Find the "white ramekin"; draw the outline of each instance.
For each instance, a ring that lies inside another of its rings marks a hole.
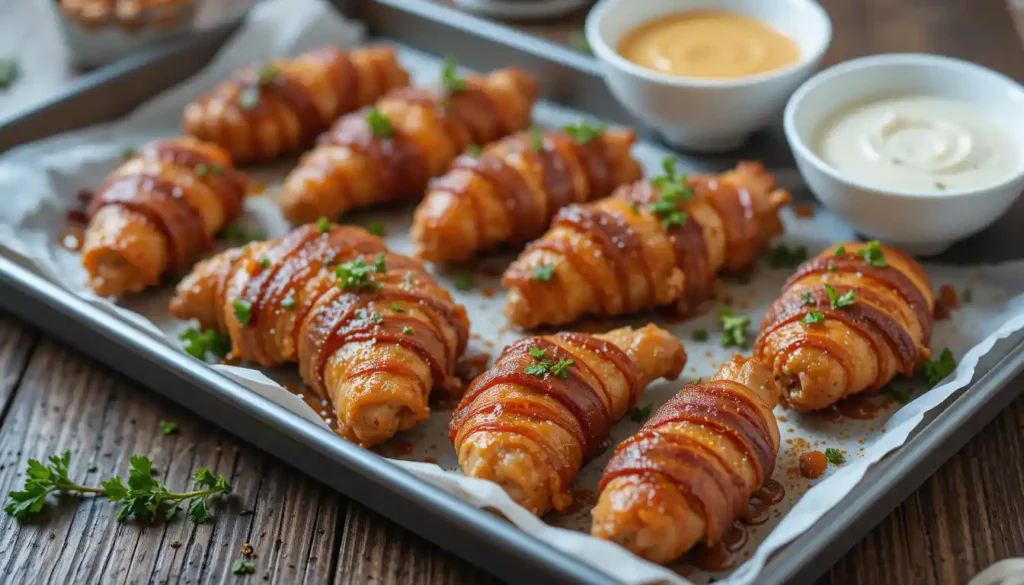
[[[585,27],[587,39],[600,63],[602,71],[612,93],[631,114],[653,127],[670,143],[683,149],[706,152],[730,150],[743,144],[752,133],[776,120],[789,96],[811,73],[831,42],[832,26],[826,13],[814,0],[602,0],[589,13]],[[751,16],[791,38],[799,47],[802,59],[796,64],[760,75],[729,79],[687,78],[660,73],[632,63],[617,52],[617,46],[625,34],[642,24],[660,16],[694,10],[723,10]]]
[[[885,54],[848,61],[817,74],[796,91],[784,111],[784,130],[802,176],[814,194],[829,208],[866,236],[899,246],[915,254],[936,254],[956,241],[981,231],[1005,213],[1024,189],[1024,87],[1009,78],[986,68],[956,59],[924,54]],[[876,188],[836,170],[814,153],[810,145],[822,123],[842,108],[874,99],[902,95],[924,95],[958,100],[974,105],[1014,136],[1021,159],[1016,174],[999,183],[970,190],[926,194]]]

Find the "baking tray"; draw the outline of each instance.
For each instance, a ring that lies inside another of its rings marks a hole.
[[[154,343],[147,334],[108,314],[9,259],[0,257],[0,307],[158,392],[470,562],[510,582],[616,583],[612,578],[534,539],[497,517],[481,511],[408,474],[379,457],[353,445],[244,389],[211,369],[195,367],[195,361],[174,348]],[[758,578],[759,583],[809,582],[820,575],[1024,389],[1013,377],[1024,368],[1024,331],[1001,341],[979,362],[975,381],[925,417],[926,422],[906,444],[870,469],[859,486],[802,535],[771,558]],[[563,47],[425,0],[344,0],[334,2],[343,12],[366,22],[371,35],[401,42],[438,55],[457,53],[468,66],[482,70],[515,63],[538,77],[545,97],[622,123],[632,122],[606,91],[593,59]],[[116,119],[155,94],[200,70],[235,28],[226,25],[91,74],[54,99],[16,118],[0,121],[0,151],[53,134]],[[992,262],[1010,259],[1024,250],[1024,216],[1024,205],[1020,201],[1003,220],[983,234],[954,247],[944,258],[953,261]],[[731,156],[685,160],[706,168],[725,168],[738,157],[763,159],[772,169],[792,169],[794,165],[778,131],[760,134],[744,151]]]

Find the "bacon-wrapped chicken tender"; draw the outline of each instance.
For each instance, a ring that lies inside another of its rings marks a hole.
[[[182,120],[183,132],[224,147],[238,163],[273,159],[283,155],[299,153],[340,116],[372,103],[391,90],[408,85],[408,73],[399,65],[392,47],[370,47],[346,51],[328,45],[291,59],[274,59],[264,64],[245,67],[185,108]]]
[[[462,387],[453,375],[455,364],[465,349],[469,327],[464,308],[454,302],[417,260],[387,252],[382,240],[360,228],[327,225],[326,221],[303,226],[280,238],[228,251],[198,265],[179,285],[171,305],[172,314],[183,319],[196,318],[204,328],[212,328],[231,337],[234,356],[269,367],[286,362],[298,362],[303,380],[318,394],[332,401],[338,417],[337,433],[366,447],[381,442],[429,416],[428,398],[432,387],[455,392]]]
[[[452,419],[449,430],[462,470],[468,476],[490,480],[499,484],[514,500],[539,516],[554,508],[563,510],[572,503],[571,483],[583,462],[599,453],[608,437],[609,427],[635,404],[645,386],[658,377],[676,378],[686,363],[686,355],[682,344],[668,333],[652,324],[640,329],[622,328],[600,335],[569,333],[525,338],[505,349],[494,365],[472,383]]]
[[[674,303],[680,314],[693,315],[708,298],[718,272],[746,269],[769,239],[782,231],[777,209],[791,200],[788,192],[775,188],[774,178],[758,163],[747,162],[720,176],[677,175],[667,159],[665,176],[619,188],[611,198],[583,205],[571,205],[558,211],[547,234],[530,245],[503,275],[502,284],[509,291],[504,311],[512,323],[525,328],[568,323],[588,314],[619,315]]]
[[[522,132],[489,145],[478,156],[464,155],[457,158],[448,173],[431,182],[425,199],[415,211],[412,234],[415,256],[436,262],[465,261],[477,253],[507,242],[522,244],[543,234],[554,214],[566,205],[594,200],[608,196],[617,186],[639,180],[643,170],[629,152],[636,136],[631,130],[609,130],[584,124],[561,131]]]
[[[318,146],[302,157],[299,165],[285,180],[281,202],[285,216],[294,223],[308,222],[320,217],[336,217],[348,210],[382,203],[421,198],[430,178],[444,173],[453,160],[471,144],[483,145],[524,127],[529,123],[530,111],[538,89],[535,81],[518,69],[502,69],[486,75],[459,79],[448,76],[444,87],[399,89],[385,96],[371,110],[344,115],[329,131],[320,137]]]
[[[775,302],[762,323],[753,354],[770,366],[780,381],[788,406],[799,411],[822,409],[849,395],[880,389],[898,373],[910,376],[918,364],[931,357],[929,348],[935,301],[928,277],[919,264],[899,250],[877,243],[848,242],[832,247],[800,266],[786,284],[782,296]]]
[[[720,540],[727,528],[744,513],[749,499],[772,475],[779,447],[779,430],[772,412],[781,392],[769,369],[758,361],[737,356],[723,366],[713,379],[687,386],[655,412],[640,431],[620,444],[606,467],[600,485],[599,501],[593,510],[592,535],[615,542],[653,562],[666,563],[683,554],[699,541],[711,546]]]
[[[233,169],[231,158],[219,147],[187,137],[156,141],[142,148],[110,174],[94,196],[89,211],[89,223],[84,235],[82,263],[89,275],[88,285],[99,295],[112,296],[138,292],[159,282],[163,274],[187,269],[205,252],[213,248],[213,235],[239,214],[246,191],[246,177]]]

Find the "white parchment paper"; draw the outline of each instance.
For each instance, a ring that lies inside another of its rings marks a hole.
[[[786,487],[786,498],[771,510],[767,523],[747,529],[748,542],[732,554],[735,570],[709,574],[693,568],[688,557],[667,568],[645,562],[616,545],[593,538],[586,533],[597,483],[610,451],[585,465],[576,482],[578,505],[568,512],[538,519],[512,502],[494,483],[462,477],[446,434],[451,408],[435,404],[430,420],[375,449],[404,469],[475,506],[497,509],[524,531],[628,583],[706,581],[710,577],[730,583],[753,583],[770,555],[809,527],[856,486],[870,465],[903,444],[925,414],[972,380],[977,362],[998,340],[1024,327],[1024,263],[1017,262],[995,266],[958,267],[925,265],[934,285],[952,284],[958,292],[971,290],[971,301],[937,324],[932,345],[937,353],[948,346],[960,361],[954,374],[930,391],[915,380],[896,380],[891,390],[868,401],[880,414],[868,420],[777,412],[783,443],[774,478]],[[0,160],[0,253],[31,263],[45,276],[152,335],[157,341],[179,347],[177,336],[191,324],[176,321],[166,312],[172,286],[159,288],[115,304],[93,295],[81,285],[86,280],[77,255],[57,245],[66,226],[66,211],[80,190],[95,188],[120,161],[122,152],[153,139],[176,134],[182,107],[238,67],[274,56],[293,55],[323,43],[354,45],[362,38],[358,25],[344,21],[328,7],[315,0],[270,0],[260,4],[240,31],[205,70],[182,85],[161,94],[120,121],[65,134],[16,149]],[[460,303],[467,307],[473,331],[468,354],[489,354],[492,358],[523,333],[508,329],[500,310],[504,299],[497,277],[513,256],[507,254],[487,257],[473,266],[436,271]],[[639,403],[657,408],[691,378],[711,376],[736,348],[722,349],[719,326],[713,313],[686,323],[669,323],[654,313],[630,319],[579,323],[578,328],[595,330],[656,320],[685,342],[690,358],[681,382],[654,382]],[[213,365],[225,375],[316,425],[333,416],[326,404],[317,413],[280,384],[299,387],[293,367],[259,372],[247,367]],[[724,281],[717,299],[752,319],[751,336],[792,269],[770,269],[763,258],[746,282]],[[289,229],[272,200],[293,160],[269,168],[247,169],[254,180],[266,184],[265,192],[248,200],[241,224],[276,237]],[[813,255],[834,241],[855,238],[855,234],[835,217],[820,210],[811,218],[798,218],[788,208],[783,215],[787,230],[780,242],[807,247]],[[409,232],[412,206],[397,209],[362,212],[349,218],[354,223],[382,222],[389,246],[398,251],[410,251]],[[844,450],[847,462],[815,480],[802,479],[798,471],[800,453],[830,447]],[[402,46],[401,59],[419,84],[438,76],[439,60]],[[537,124],[555,126],[580,120],[580,114],[542,102],[534,111]],[[649,144],[637,144],[635,152],[649,170],[656,171],[665,152]],[[626,419],[615,426],[612,439],[616,443],[635,431],[641,422]],[[453,277],[470,272],[474,281],[471,290],[455,290]],[[692,333],[700,328],[711,333],[706,342],[694,342]],[[796,174],[790,169],[770,169],[790,182]],[[902,406],[892,395],[911,395],[914,401]]]

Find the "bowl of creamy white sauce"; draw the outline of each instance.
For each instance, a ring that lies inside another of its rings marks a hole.
[[[1002,216],[1024,190],[1024,86],[998,73],[967,62],[939,56],[915,54],[885,54],[854,60],[832,67],[811,78],[794,93],[784,112],[784,129],[800,171],[811,190],[827,206],[869,238],[882,240],[917,254],[936,254],[955,242],[980,231]]]

